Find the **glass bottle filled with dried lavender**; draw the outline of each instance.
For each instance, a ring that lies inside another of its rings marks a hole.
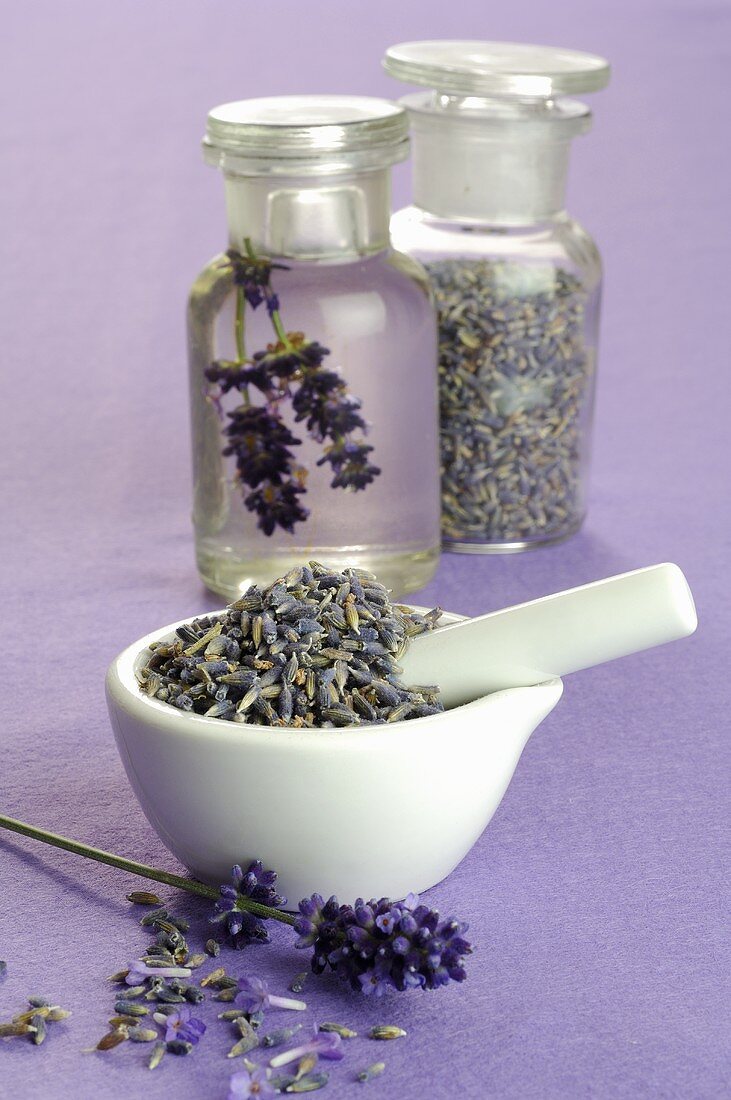
[[[564,95],[596,90],[608,83],[609,67],[601,57],[559,49],[488,42],[415,42],[389,48],[384,64],[391,76],[433,89],[403,98],[412,118],[415,204],[395,214],[390,227],[395,246],[423,262],[430,274],[440,315],[440,372],[442,531],[446,548],[464,552],[509,552],[560,541],[578,529],[584,517],[596,362],[601,269],[598,251],[587,232],[564,211],[564,191],[571,138],[588,130],[591,115],[585,105]]]
[[[194,521],[198,567],[207,586],[228,597],[284,573],[300,560],[315,557],[336,567],[347,562],[373,571],[399,594],[421,587],[435,571],[440,547],[436,317],[425,272],[417,262],[390,248],[390,167],[408,154],[408,119],[404,109],[388,101],[348,96],[296,96],[251,100],[223,105],[210,111],[204,145],[206,160],[224,172],[230,247],[205,267],[192,288],[188,312],[194,479]]]

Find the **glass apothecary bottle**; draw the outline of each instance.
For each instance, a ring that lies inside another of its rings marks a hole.
[[[436,317],[425,272],[417,262],[390,248],[390,167],[408,154],[408,118],[403,108],[384,100],[344,96],[294,96],[243,101],[220,106],[209,112],[204,157],[224,174],[229,233],[229,249],[208,263],[192,287],[188,315],[194,482],[194,522],[198,570],[212,590],[233,598],[253,582],[268,582],[312,557],[341,568],[347,564],[373,570],[382,582],[402,595],[425,584],[434,573],[440,550]]]
[[[440,316],[440,419],[443,537],[445,548],[463,552],[511,552],[562,540],[578,530],[584,518],[596,365],[601,275],[600,255],[589,234],[563,209],[570,139],[589,130],[589,108],[565,94],[598,90],[608,82],[609,66],[601,57],[572,51],[502,42],[408,42],[387,50],[384,66],[393,77],[432,89],[400,99],[412,118],[414,205],[395,213],[390,226],[395,247],[422,261],[431,276]]]

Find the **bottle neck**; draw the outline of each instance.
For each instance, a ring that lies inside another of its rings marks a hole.
[[[571,138],[587,129],[590,115],[583,105],[573,104],[552,109],[530,104],[501,109],[486,101],[459,101],[438,96],[422,108],[421,102],[412,110],[414,203],[423,210],[442,218],[502,226],[532,225],[556,216],[564,210]]]
[[[225,186],[230,245],[243,251],[245,237],[249,238],[255,249],[269,255],[302,260],[326,260],[334,262],[355,259],[384,250],[389,244],[390,186],[390,169],[385,168],[356,174],[327,177],[262,177],[225,174]]]

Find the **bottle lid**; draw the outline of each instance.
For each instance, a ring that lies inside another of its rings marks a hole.
[[[434,88],[443,93],[461,96],[512,96],[530,98],[551,98],[561,95],[596,91],[606,86],[610,73],[609,63],[601,56],[556,47],[500,42],[434,40],[402,43],[388,48],[382,65],[390,75],[405,82]]]
[[[203,144],[205,159],[209,164],[231,170],[287,174],[335,172],[351,169],[384,167],[404,159],[408,153],[408,115],[403,107],[386,99],[341,95],[298,95],[251,99],[224,104],[210,110]]]

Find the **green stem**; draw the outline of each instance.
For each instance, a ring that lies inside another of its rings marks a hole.
[[[278,338],[286,348],[291,348],[292,346],[285,329],[278,311],[273,311],[270,316],[276,334]]]
[[[245,335],[244,331],[245,317],[245,296],[243,287],[238,287],[237,290],[235,323],[235,336],[237,356],[239,364],[243,364],[246,358],[245,349]]]
[[[57,834],[37,828],[10,817],[0,814],[0,827],[98,862],[112,866],[132,874],[166,884],[209,899],[219,899],[219,890],[187,878],[154,868],[75,841]],[[264,919],[272,919],[293,926],[296,918],[292,915],[241,896],[238,901],[238,907]]]

